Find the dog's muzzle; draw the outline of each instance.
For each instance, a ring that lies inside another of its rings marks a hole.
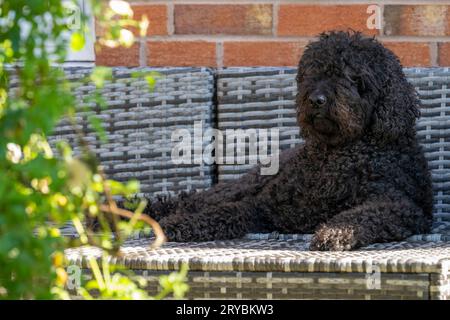
[[[328,135],[336,132],[336,126],[334,122],[326,116],[321,114],[316,114],[312,119],[312,124],[315,130],[322,134]]]

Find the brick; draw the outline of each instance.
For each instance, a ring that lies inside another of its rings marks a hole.
[[[450,42],[446,42],[448,43],[439,43],[438,46],[438,62],[440,66],[450,66]]]
[[[296,66],[306,44],[299,42],[292,42],[263,41],[259,42],[224,42],[224,66]]]
[[[140,21],[143,15],[145,14],[150,22],[149,26],[147,30],[147,36],[158,35],[168,35],[167,24],[167,5],[150,5],[144,4],[142,5],[132,5],[132,9],[134,13],[133,19]],[[135,34],[138,29],[135,30]]]
[[[151,66],[216,66],[216,45],[214,42],[198,41],[151,41],[147,43],[147,63]]]
[[[147,30],[147,36],[158,35],[168,35],[167,24],[167,5],[132,5],[133,15],[133,19],[137,21],[141,20],[142,15],[146,14],[150,24]],[[95,20],[95,32],[97,37],[100,37],[104,35],[104,29]],[[132,27],[126,27],[129,29],[136,35],[139,35],[139,31],[138,28]]]
[[[139,66],[139,46],[137,43],[129,48],[122,47],[112,48],[107,47],[96,44],[95,48],[96,54],[96,64],[106,66]]]
[[[383,42],[384,46],[393,51],[399,58],[403,66],[430,66],[431,63],[429,43],[407,42]]]
[[[215,34],[238,35],[267,35],[272,33],[272,5],[209,5],[175,5],[174,13],[175,29],[175,34]]]
[[[385,23],[384,30],[385,35],[421,36],[446,36],[450,35],[450,6],[444,5],[386,5],[384,9],[384,19]]]
[[[351,29],[359,31],[369,35],[379,34],[378,30],[374,29],[368,29],[367,22],[371,14],[367,13],[367,5],[281,5],[279,9],[278,26],[278,35],[287,36],[315,36],[322,32],[332,30],[344,30]]]

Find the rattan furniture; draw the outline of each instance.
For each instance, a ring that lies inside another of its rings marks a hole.
[[[128,267],[149,278],[149,291],[156,292],[158,284],[157,276],[179,268],[183,262],[190,266],[189,278],[190,290],[188,298],[216,298],[289,299],[306,298],[391,299],[450,299],[450,68],[410,68],[404,70],[408,78],[416,88],[422,102],[422,116],[417,123],[418,137],[424,148],[433,177],[435,200],[435,218],[432,234],[415,235],[402,242],[374,245],[351,252],[308,252],[309,235],[250,234],[244,239],[198,243],[169,243],[158,249],[149,249],[150,237],[139,235],[125,243],[122,257],[111,257],[111,263]],[[82,111],[77,115],[78,125],[88,132],[89,140],[109,175],[118,180],[136,178],[142,183],[142,193],[150,194],[207,188],[216,180],[229,180],[240,176],[249,168],[249,164],[189,165],[178,166],[171,163],[170,154],[173,143],[169,133],[178,128],[191,130],[194,120],[203,120],[204,130],[215,127],[221,129],[278,128],[280,132],[280,148],[287,149],[301,142],[295,120],[294,100],[296,92],[295,68],[233,68],[218,70],[199,68],[167,68],[158,70],[163,75],[152,93],[147,90],[144,81],[130,77],[134,69],[116,68],[114,72],[114,80],[107,84],[104,91],[109,107],[104,111],[93,105],[91,110],[100,116],[110,139],[108,143],[101,143],[92,134]],[[86,256],[99,256],[98,248],[85,247],[78,249],[68,249],[65,253],[72,263],[86,267]],[[61,138],[74,142],[72,130],[63,122],[57,127],[52,143]],[[80,98],[92,89],[89,84],[76,89]],[[68,76],[76,79],[78,74],[87,70],[69,70]]]

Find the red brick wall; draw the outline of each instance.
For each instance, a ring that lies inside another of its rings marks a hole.
[[[338,1],[276,0],[229,0],[225,1],[203,0],[191,1],[186,0],[144,1],[130,1],[136,17],[146,14],[151,22],[147,36],[130,49],[115,49],[103,48],[96,53],[98,65],[153,66],[209,66],[213,67],[236,66],[295,66],[306,44],[320,32],[333,29],[353,29],[375,36],[398,55],[405,66],[450,66],[450,0],[423,0],[419,1],[399,0],[395,1],[385,0],[372,1],[342,0]],[[369,5],[378,5],[380,15],[381,29],[369,29],[366,21],[373,21],[373,11],[368,13]]]

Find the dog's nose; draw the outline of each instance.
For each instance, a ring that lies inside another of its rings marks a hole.
[[[312,94],[309,98],[310,101],[313,105],[320,106],[324,105],[327,101],[327,99],[325,95],[321,94]]]

